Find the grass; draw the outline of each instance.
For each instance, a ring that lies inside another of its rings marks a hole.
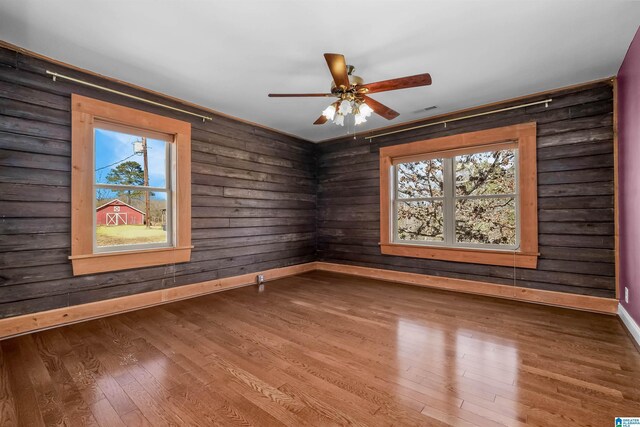
[[[109,246],[135,244],[150,243],[159,243],[166,242],[166,233],[161,226],[153,226],[147,230],[146,225],[129,225],[107,226],[102,225],[96,227],[96,240],[98,246]]]

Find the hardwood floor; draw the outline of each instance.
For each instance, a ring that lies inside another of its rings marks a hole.
[[[393,284],[322,272],[314,272],[268,283],[262,294],[253,286],[10,339],[0,343],[0,425],[224,425],[462,425],[613,426],[614,416],[640,416],[640,355],[615,317]]]

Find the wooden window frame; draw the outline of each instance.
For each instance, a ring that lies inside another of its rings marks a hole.
[[[74,275],[79,275],[185,262],[190,260],[192,246],[191,241],[191,129],[190,123],[94,99],[78,95],[72,93],[72,141],[71,224],[71,261]],[[138,129],[146,134],[159,134],[172,135],[175,146],[175,185],[173,197],[173,209],[174,209],[172,246],[166,247],[106,252],[94,252],[93,241],[93,232],[88,234],[87,230],[93,230],[94,214],[93,210],[94,188],[94,129],[97,122]]]
[[[536,145],[536,123],[532,122],[432,139],[380,148],[380,246],[382,254],[410,257],[471,263],[529,268],[536,268],[538,255],[537,180]],[[520,233],[519,250],[432,246],[420,244],[395,243],[391,234],[393,217],[391,210],[392,176],[394,160],[416,156],[433,157],[439,153],[448,155],[477,151],[479,147],[497,145],[504,143],[515,143],[518,149],[518,174]]]

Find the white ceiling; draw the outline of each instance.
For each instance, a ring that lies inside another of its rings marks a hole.
[[[0,38],[16,45],[89,70],[174,96],[215,110],[314,141],[345,135],[348,130],[329,123],[322,126],[311,125],[330,101],[323,98],[269,99],[268,92],[326,92],[331,79],[322,54],[326,52],[342,53],[367,82],[429,72],[433,79],[433,86],[371,95],[402,114],[391,122],[375,117],[357,129],[371,129],[545,90],[615,75],[640,21],[640,1],[489,0],[467,1],[371,1],[348,0],[230,1],[163,0],[108,1],[102,0],[1,0],[0,5]],[[418,111],[433,104],[439,107],[426,113]]]

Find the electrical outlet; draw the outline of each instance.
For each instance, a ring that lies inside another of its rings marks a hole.
[[[625,303],[629,304],[629,291],[628,287],[625,287]]]

